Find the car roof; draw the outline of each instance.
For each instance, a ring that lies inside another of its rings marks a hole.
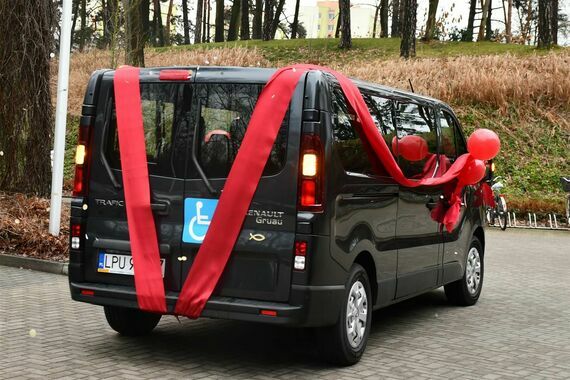
[[[244,67],[226,66],[175,66],[144,68],[141,69],[141,77],[156,77],[162,69],[183,69],[192,70],[195,74],[194,82],[203,83],[218,83],[225,81],[236,83],[252,83],[265,84],[277,70],[276,68]],[[353,78],[349,78],[353,83],[357,85],[360,89],[378,92],[385,96],[392,98],[402,98],[402,100],[412,100],[420,103],[438,105],[450,110],[452,109],[445,103],[437,99],[411,92]],[[113,75],[115,71],[108,71],[108,75]]]

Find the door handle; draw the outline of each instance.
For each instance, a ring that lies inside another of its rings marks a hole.
[[[170,202],[168,201],[158,201],[150,204],[151,208],[152,211],[158,215],[167,215],[169,214]]]
[[[426,207],[430,210],[431,210],[437,206],[439,202],[439,201],[444,199],[444,195],[440,195],[437,200],[434,200],[434,198],[429,198],[427,202],[426,203]]]

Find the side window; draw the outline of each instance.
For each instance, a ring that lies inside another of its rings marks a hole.
[[[331,88],[333,132],[334,143],[333,148],[342,163],[345,171],[364,174],[372,174],[373,170],[367,153],[354,127],[355,115],[350,113],[346,99],[339,85],[331,80]]]
[[[463,154],[467,153],[466,143],[461,132],[461,129],[455,118],[451,114],[446,111],[442,111],[444,115],[449,126],[453,126],[455,144],[457,157],[461,156]]]
[[[179,102],[182,96],[182,85],[176,84],[143,83],[141,87],[141,100],[143,124],[145,138],[147,161],[149,168],[149,174],[167,176],[183,176],[184,156],[180,154],[180,159],[175,159],[174,151],[183,152],[184,139],[178,139],[183,121]],[[121,169],[115,105],[113,104],[106,144],[106,152],[109,163],[112,168]]]
[[[397,156],[397,140],[393,140],[396,136],[396,131],[393,118],[393,101],[374,94],[363,94],[364,99],[369,109],[371,115],[379,131],[382,135],[386,143],[396,158]]]
[[[437,131],[434,112],[432,108],[413,103],[399,102],[396,108],[396,119],[398,142],[398,162],[405,176],[412,179],[429,178],[435,176],[438,165],[437,160]]]

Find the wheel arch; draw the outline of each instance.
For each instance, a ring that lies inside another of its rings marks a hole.
[[[371,254],[367,251],[362,251],[355,258],[354,262],[362,266],[366,271],[370,281],[370,285],[372,293],[373,304],[376,304],[378,295],[378,285],[377,278],[376,267],[374,259]]]
[[[473,235],[475,237],[479,240],[482,246],[483,251],[482,254],[484,254],[485,250],[485,235],[484,230],[482,226],[476,226],[478,227],[474,230]]]

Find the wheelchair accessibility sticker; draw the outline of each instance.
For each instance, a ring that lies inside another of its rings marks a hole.
[[[203,241],[212,219],[218,200],[216,199],[194,198],[186,198],[184,205],[184,227],[182,239],[184,243],[196,243],[201,244]]]

